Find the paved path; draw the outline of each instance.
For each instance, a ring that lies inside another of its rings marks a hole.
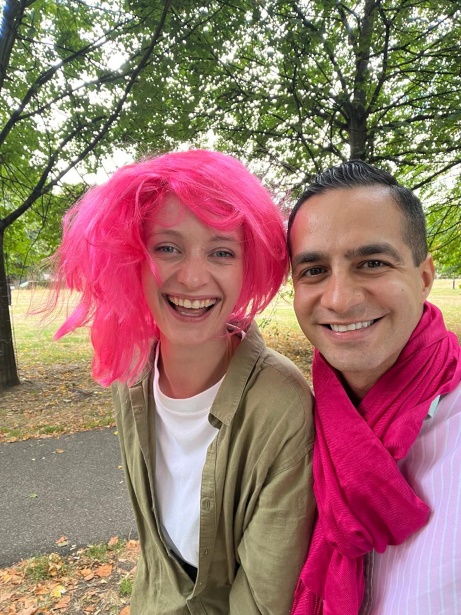
[[[115,535],[127,538],[137,537],[136,527],[127,492],[120,456],[118,441],[114,428],[77,433],[60,437],[0,444],[0,567],[7,566],[23,558],[41,553],[58,552],[68,552],[74,544],[78,547],[105,541]],[[60,548],[55,544],[63,535],[68,537],[69,545],[65,548]]]

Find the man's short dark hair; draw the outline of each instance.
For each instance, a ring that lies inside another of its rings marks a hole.
[[[421,202],[411,190],[400,185],[394,176],[385,171],[359,160],[352,160],[328,169],[315,177],[313,181],[302,194],[291,212],[288,223],[288,241],[290,245],[290,231],[298,210],[310,197],[332,190],[381,185],[389,187],[390,193],[395,202],[404,216],[404,224],[402,229],[404,242],[410,247],[415,265],[417,266],[426,258],[428,251],[425,218]]]

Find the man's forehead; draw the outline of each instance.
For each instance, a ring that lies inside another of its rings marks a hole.
[[[357,186],[347,188],[334,188],[308,197],[305,201],[301,203],[292,222],[290,232],[297,227],[326,222],[333,226],[338,218],[346,229],[355,224],[354,217],[359,217],[362,222],[367,221],[371,229],[375,227],[377,220],[393,218],[400,227],[403,221],[403,215],[388,186],[377,185]]]
[[[371,185],[362,185],[356,186],[328,188],[317,193],[312,194],[305,199],[301,204],[299,210],[305,209],[311,206],[324,203],[330,201],[334,201],[343,203],[345,207],[360,204],[366,207],[374,205],[378,202],[383,206],[389,205],[391,207],[396,205],[390,186],[375,184]]]
[[[333,252],[349,259],[362,256],[387,255],[396,260],[401,260],[405,258],[406,249],[403,235],[404,218],[387,186],[362,186],[358,187],[330,190],[310,197],[299,207],[290,230],[290,251],[293,263],[299,261],[298,254],[303,252],[302,261],[323,253],[321,260]]]

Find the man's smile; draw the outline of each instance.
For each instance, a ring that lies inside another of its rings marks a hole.
[[[347,324],[328,324],[324,325],[331,329],[332,331],[337,332],[343,332],[352,331],[369,327],[379,320],[381,319],[377,317],[377,319]]]

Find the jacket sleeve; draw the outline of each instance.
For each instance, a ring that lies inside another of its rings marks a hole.
[[[311,535],[315,511],[315,506],[312,488],[312,442],[306,451],[306,444],[298,456],[270,473],[260,494],[256,508],[238,547],[240,566],[230,592],[230,615],[254,615],[258,614],[271,615],[289,615],[299,573],[304,563]]]

